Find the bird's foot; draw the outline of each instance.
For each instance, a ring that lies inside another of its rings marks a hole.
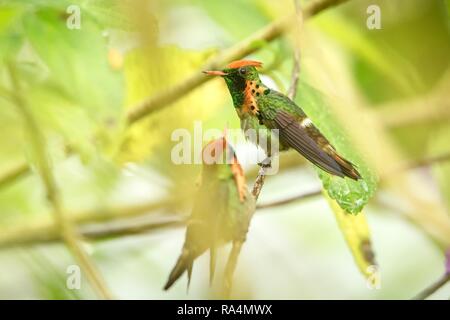
[[[263,169],[267,169],[271,168],[271,159],[272,158],[268,157],[263,160],[263,161],[258,163],[259,166]]]

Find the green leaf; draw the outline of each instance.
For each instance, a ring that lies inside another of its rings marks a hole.
[[[317,168],[324,187],[330,197],[336,201],[342,209],[349,213],[356,214],[360,212],[374,194],[377,183],[377,178],[373,171],[367,166],[361,157],[352,145],[345,133],[345,131],[339,123],[336,117],[331,113],[329,103],[323,94],[318,91],[304,82],[300,82],[298,88],[296,101],[340,154],[350,161],[355,164],[363,179],[356,181],[350,179],[333,176]]]

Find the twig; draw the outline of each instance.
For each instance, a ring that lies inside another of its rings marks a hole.
[[[400,170],[407,170],[414,169],[440,163],[449,161],[450,159],[450,151],[439,155],[437,155],[426,158],[421,159],[415,162],[406,165]]]
[[[291,84],[288,90],[287,95],[291,100],[294,100],[297,92],[300,70],[300,54],[297,49],[296,51],[295,49],[294,56],[294,61],[293,68],[291,76]]]
[[[146,214],[151,214],[163,211],[168,211],[174,203],[169,199],[165,199],[157,202],[151,202],[135,205],[111,208],[99,209],[72,213],[66,212],[72,222],[77,225],[81,225],[89,223],[97,223],[102,222],[105,224],[109,221],[122,220]],[[2,230],[0,234],[0,248],[4,248],[12,246],[24,246],[33,244],[50,242],[60,240],[61,236],[56,225],[49,223],[44,223],[25,225],[11,229]],[[109,227],[98,227],[100,233],[107,234],[108,230],[102,230]],[[84,236],[92,237],[92,234],[85,234],[81,228],[80,233]],[[124,235],[127,232],[123,231]]]
[[[257,201],[260,193],[264,184],[265,180],[265,168],[263,167],[261,167],[257,177],[254,184],[252,191],[252,195],[254,196],[255,200],[256,203]]]
[[[300,71],[300,42],[301,32],[303,20],[303,15],[302,10],[298,1],[299,0],[294,0],[295,7],[297,20],[297,24],[295,40],[294,58],[293,67],[290,84],[290,86],[288,90],[287,95],[291,100],[294,100],[297,92],[298,83],[299,79]]]
[[[445,273],[438,281],[432,284],[432,285],[425,289],[412,299],[413,300],[423,300],[429,297],[430,296],[442,287],[448,282],[450,281],[450,273]]]
[[[450,249],[448,249],[445,255],[446,259],[445,260],[445,272],[443,276],[435,283],[434,283],[430,286],[424,290],[415,297],[414,296],[413,300],[423,300],[427,298],[443,286],[448,282],[450,281]]]
[[[257,209],[266,209],[284,205],[301,200],[303,200],[321,195],[321,190],[319,187],[319,189],[304,193],[284,199],[275,201],[270,203],[257,205]]]
[[[80,228],[80,232],[86,237],[92,240],[100,240],[125,236],[130,236],[138,234],[147,233],[153,231],[159,231],[171,228],[181,227],[186,225],[188,221],[188,218],[173,215],[171,218],[166,218],[156,222],[153,221],[149,222],[136,222],[131,224],[129,223],[121,223],[116,226],[85,227]]]
[[[264,27],[240,42],[219,54],[211,59],[203,66],[202,70],[209,70],[222,67],[226,63],[232,60],[239,59],[252,53],[261,48],[255,44],[261,42],[269,42],[279,37],[291,24],[295,15],[285,18],[279,19]],[[148,115],[172,103],[207,81],[212,79],[196,71],[180,82],[160,93],[146,99],[131,108],[127,115],[128,123],[131,124],[136,122]],[[349,0],[318,0],[309,2],[304,8],[303,13],[304,19],[318,14],[328,8],[342,3]]]
[[[102,240],[147,233],[153,231],[159,231],[184,226],[188,220],[178,215],[169,215],[171,216],[156,222],[154,218],[149,221],[140,221],[130,222],[125,220],[116,225],[106,222],[98,224],[77,225],[78,232],[85,240]],[[39,244],[49,244],[61,241],[61,234],[54,228],[45,227],[35,230],[30,230],[31,234],[28,235],[25,228],[12,235],[7,235],[0,238],[0,249],[15,247],[22,247]]]
[[[31,143],[37,158],[37,164],[40,175],[46,191],[47,198],[52,207],[56,224],[66,244],[78,261],[83,270],[87,275],[88,280],[98,295],[102,298],[108,299],[112,298],[101,276],[80,243],[79,235],[70,222],[66,219],[59,193],[49,162],[45,149],[45,140],[32,114],[28,109],[26,101],[21,94],[20,84],[16,77],[14,66],[11,63],[8,67],[14,92],[14,102],[23,119],[25,124],[29,131]]]

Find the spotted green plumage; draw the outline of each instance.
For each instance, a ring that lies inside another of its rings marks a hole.
[[[231,62],[232,67],[228,67],[219,72],[224,78],[232,97],[234,106],[241,121],[241,127],[249,138],[248,130],[262,130],[253,141],[265,149],[268,156],[271,157],[275,151],[268,148],[275,139],[280,151],[293,148],[316,166],[331,174],[342,177],[348,177],[355,180],[362,178],[353,164],[341,156],[317,128],[299,106],[286,96],[265,86],[260,80],[255,61],[244,61]],[[268,143],[260,143],[266,141],[267,138]]]

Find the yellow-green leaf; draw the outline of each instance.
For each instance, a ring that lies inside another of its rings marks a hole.
[[[369,228],[364,214],[361,212],[357,215],[350,214],[343,210],[335,200],[329,197],[327,192],[323,192],[336,218],[339,227],[355,260],[356,265],[363,275],[370,280],[374,281],[378,277],[372,277],[377,270],[374,252],[372,247]]]

